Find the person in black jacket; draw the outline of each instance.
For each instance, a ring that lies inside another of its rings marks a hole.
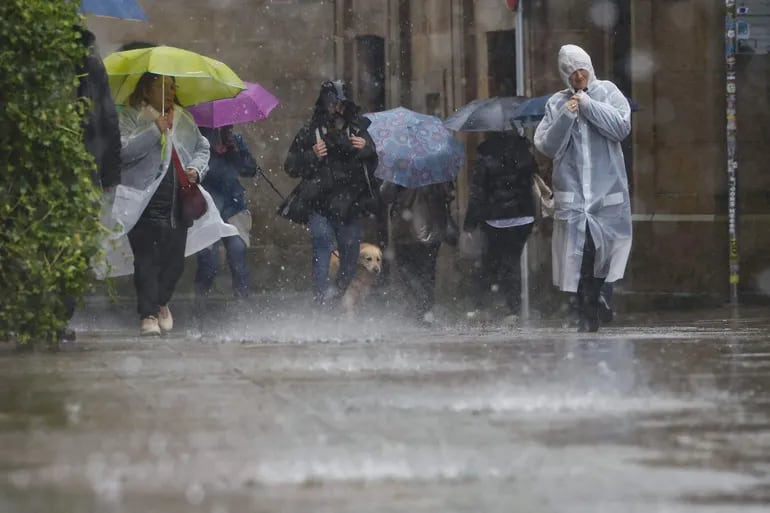
[[[89,48],[89,52],[78,71],[79,82],[76,95],[88,103],[83,119],[84,133],[84,141],[87,151],[94,157],[97,167],[95,182],[104,189],[109,190],[120,183],[121,159],[120,161],[121,144],[117,113],[109,87],[108,77],[103,63],[96,48],[94,34],[85,29],[80,29],[83,45]]]
[[[279,209],[279,213],[292,221],[308,225],[312,240],[313,254],[313,291],[316,302],[328,306],[346,290],[356,270],[361,238],[360,218],[376,214],[380,207],[377,182],[374,176],[378,161],[375,145],[367,130],[371,122],[360,114],[360,110],[350,97],[346,84],[340,81],[327,81],[322,84],[313,115],[308,123],[299,130],[290,148],[284,166],[286,172],[292,177],[298,177],[303,179]],[[331,284],[328,278],[329,264],[335,241],[340,254],[340,273],[336,284]]]
[[[78,26],[74,29],[80,33],[82,44],[88,48],[88,53],[76,71],[78,79],[77,95],[78,101],[85,102],[82,122],[85,148],[95,161],[97,169],[92,177],[95,184],[106,191],[110,191],[120,183],[121,157],[121,141],[117,113],[109,87],[108,76],[95,44],[95,35],[83,27]],[[67,296],[63,300],[66,318],[70,320],[74,315],[76,303],[75,298]],[[63,340],[75,340],[76,336],[73,330],[65,329],[59,337]]]
[[[510,316],[505,319],[513,321],[519,316],[521,303],[521,285],[520,258],[524,247],[533,227],[535,210],[532,188],[536,165],[526,138],[516,132],[492,133],[477,149],[478,157],[471,181],[469,203],[463,229],[469,233],[480,226],[486,237],[486,247],[483,257],[481,283],[486,290],[503,295]]]

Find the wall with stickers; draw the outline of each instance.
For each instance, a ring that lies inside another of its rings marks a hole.
[[[770,174],[768,170],[768,155],[770,151],[770,42],[770,0],[734,0],[734,27],[726,26],[728,37],[731,27],[734,31],[734,54],[730,55],[730,43],[726,44],[726,95],[728,171],[728,214],[734,199],[737,220],[735,224],[740,276],[738,291],[741,299],[770,295],[770,186]],[[731,179],[736,179],[736,195],[730,194]],[[734,176],[730,176],[730,165],[734,166]]]

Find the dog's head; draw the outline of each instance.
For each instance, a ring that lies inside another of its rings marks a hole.
[[[364,268],[368,272],[374,274],[379,274],[382,269],[382,252],[380,248],[373,244],[363,243],[360,248],[359,259],[359,265]]]

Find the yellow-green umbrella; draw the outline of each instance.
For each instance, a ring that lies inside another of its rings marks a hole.
[[[246,88],[244,83],[226,64],[191,51],[167,46],[159,46],[112,53],[104,61],[109,78],[111,91],[116,104],[126,105],[140,77],[146,72],[175,77],[177,99],[181,105],[188,106],[215,100],[233,97]]]

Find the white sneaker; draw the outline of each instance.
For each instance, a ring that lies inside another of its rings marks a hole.
[[[161,330],[166,331],[171,331],[173,328],[173,319],[172,315],[168,306],[161,306],[159,310],[158,324]]]
[[[161,334],[161,329],[157,318],[153,316],[149,316],[141,320],[140,335],[143,336],[155,336]]]

